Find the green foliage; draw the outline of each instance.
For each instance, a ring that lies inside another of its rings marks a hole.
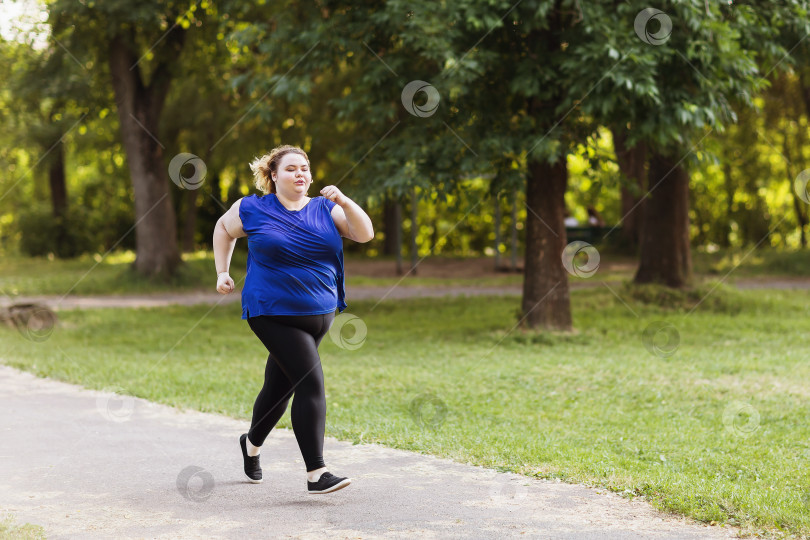
[[[68,198],[88,220],[83,228],[97,250],[133,246],[132,191],[120,139],[105,44],[116,31],[137,28],[144,85],[167,52],[159,39],[168,32],[186,31],[187,43],[176,63],[159,133],[167,161],[178,152],[191,152],[205,160],[210,174],[197,195],[196,246],[210,245],[212,225],[234,198],[251,192],[250,159],[281,143],[299,144],[310,153],[315,177],[313,192],[331,182],[379,216],[385,193],[401,198],[407,209],[412,188],[420,192],[419,253],[480,253],[492,244],[492,196],[523,188],[527,161],[567,154],[570,174],[567,204],[581,221],[586,206],[594,205],[611,225],[621,220],[618,172],[606,132],[613,126],[631,126],[631,139],[679,147],[692,173],[692,236],[696,245],[743,246],[758,243],[794,247],[802,245],[798,227],[807,205],[795,207],[789,181],[809,165],[805,138],[809,121],[801,93],[810,85],[807,3],[796,0],[779,3],[672,2],[660,7],[673,23],[672,35],[661,46],[644,43],[634,31],[634,18],[647,5],[642,0],[621,3],[532,0],[509,2],[322,2],[317,10],[292,1],[258,4],[235,2],[84,2],[57,0],[48,3],[54,40],[44,52],[16,43],[0,43],[1,103],[0,166],[8,173],[0,178],[0,235],[8,252],[19,234],[19,209],[48,198],[46,150],[62,137],[67,151]],[[436,88],[441,100],[434,115],[419,118],[405,111],[400,99],[405,84],[422,79]],[[184,221],[187,194],[171,185],[179,225]],[[379,244],[347,247],[362,253],[379,252]]]
[[[72,258],[89,251],[95,247],[86,228],[87,222],[86,216],[79,207],[65,217],[54,217],[50,209],[41,204],[32,207],[20,214],[21,250],[28,256],[45,256],[49,254],[53,254],[60,258]]]
[[[312,102],[314,82],[351,76],[351,83],[326,101],[346,136],[340,154],[352,157],[364,193],[388,191],[405,196],[413,186],[444,196],[461,188],[468,177],[492,178],[492,192],[521,185],[529,152],[539,160],[563,154],[585,155],[581,148],[595,146],[599,125],[631,126],[630,144],[642,139],[659,148],[675,148],[696,168],[707,156],[692,157],[687,150],[710,130],[721,133],[736,121],[740,95],[754,95],[768,84],[765,76],[790,49],[785,35],[808,26],[794,17],[804,8],[798,0],[782,5],[729,5],[696,1],[671,3],[664,9],[674,28],[663,45],[646,44],[634,30],[634,19],[648,5],[640,1],[618,3],[597,2],[584,6],[572,1],[525,1],[518,4],[472,2],[362,3],[326,2],[321,11],[301,11],[293,2],[279,9],[272,22],[251,24],[232,35],[241,46],[256,51],[254,73],[238,75],[241,86],[266,90],[285,103]],[[607,147],[595,158],[589,149],[587,167],[577,164],[571,184],[575,206],[593,204],[618,220],[617,173]],[[418,78],[436,87],[441,101],[435,114],[421,119],[405,112],[398,99],[405,84]],[[725,218],[744,225],[747,238],[756,236],[763,208],[747,213],[727,217],[713,213],[710,221],[699,220],[697,238],[708,240],[705,228]],[[720,227],[710,233],[719,239],[729,227]],[[257,105],[270,113],[278,102]],[[706,184],[718,181],[716,170]],[[281,63],[271,70],[261,67]]]

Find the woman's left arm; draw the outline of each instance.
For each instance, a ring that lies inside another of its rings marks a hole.
[[[369,241],[374,238],[374,233],[372,223],[369,217],[360,206],[346,196],[334,185],[329,185],[321,190],[321,194],[326,198],[336,203],[331,212],[331,214],[337,228],[341,235],[357,242],[364,243]]]

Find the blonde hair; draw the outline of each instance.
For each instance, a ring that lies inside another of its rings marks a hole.
[[[276,172],[279,164],[284,156],[290,153],[296,153],[301,155],[306,159],[309,166],[309,159],[305,151],[299,147],[288,145],[282,145],[272,149],[269,153],[257,158],[256,158],[249,164],[254,176],[254,183],[257,189],[265,194],[270,193],[275,193],[275,184],[272,178],[272,173]]]

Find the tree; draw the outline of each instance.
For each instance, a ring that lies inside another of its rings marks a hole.
[[[688,157],[709,130],[718,130],[735,119],[728,98],[742,91],[754,92],[761,84],[754,59],[756,53],[773,46],[773,36],[756,27],[764,13],[742,6],[738,17],[726,7],[695,0],[675,4],[660,20],[674,21],[675,30],[661,43],[653,43],[643,23],[638,35],[634,30],[637,19],[650,15],[642,1],[583,3],[573,0],[544,0],[484,3],[469,0],[451,3],[415,2],[405,7],[399,3],[323,2],[318,10],[303,10],[292,4],[255,28],[245,43],[257,43],[267,59],[286,57],[290,71],[273,80],[273,95],[290,101],[305,98],[319,76],[349,72],[357,73],[352,85],[329,102],[339,120],[347,122],[350,145],[345,151],[361,162],[372,149],[375,157],[358,165],[355,171],[367,187],[393,190],[400,196],[414,189],[451,194],[466,176],[492,174],[495,161],[509,157],[518,162],[517,171],[525,175],[527,212],[526,255],[521,321],[528,326],[563,330],[572,327],[567,277],[560,260],[566,241],[562,218],[567,180],[566,157],[601,125],[627,129],[622,140],[629,149],[643,143],[650,160],[638,281],[659,281],[675,287],[687,283],[690,274]],[[426,102],[397,103],[409,81],[418,81]],[[743,31],[763,37],[758,44],[741,39]],[[433,106],[432,93],[439,95],[441,105],[415,112],[414,108]]]
[[[53,228],[53,246],[56,256],[71,257],[78,255],[87,244],[81,240],[83,234],[75,228],[76,221],[70,219],[69,212],[67,180],[65,165],[66,154],[64,140],[88,115],[86,101],[91,92],[83,73],[84,69],[52,40],[43,51],[30,50],[30,56],[10,84],[17,99],[16,113],[24,116],[25,131],[20,135],[31,140],[39,148],[39,154],[47,169]]]
[[[612,129],[614,147],[618,164],[623,177],[620,189],[621,199],[621,212],[622,220],[621,227],[622,243],[624,248],[635,254],[639,248],[640,237],[642,206],[645,181],[647,177],[647,150],[646,145],[642,140],[630,149],[627,145],[627,140],[630,130],[625,126],[617,126]]]
[[[691,258],[689,246],[689,167],[695,163],[694,154],[706,136],[713,131],[721,132],[737,117],[730,104],[742,93],[753,94],[765,85],[756,61],[761,56],[771,57],[787,51],[778,44],[779,19],[801,2],[789,2],[788,8],[776,8],[771,5],[732,6],[698,1],[672,3],[664,13],[639,2],[605,2],[589,6],[586,20],[598,20],[598,25],[584,25],[585,32],[590,35],[591,62],[569,62],[567,72],[574,96],[589,92],[589,97],[581,105],[583,113],[593,115],[604,125],[629,127],[625,147],[632,148],[640,141],[646,145],[650,162],[643,206],[640,263],[635,282],[657,282],[678,288],[688,283],[691,272]],[[615,65],[606,73],[593,73],[592,64],[606,64],[612,60]],[[605,82],[595,85],[595,78],[603,76]]]
[[[68,0],[56,0],[50,4],[49,19],[53,33],[73,54],[93,56],[97,68],[94,73],[103,85],[111,84],[114,91],[123,144],[125,149],[135,195],[136,270],[143,275],[168,277],[173,274],[181,263],[177,242],[175,214],[171,202],[167,169],[159,139],[161,113],[191,24],[199,21],[205,8],[214,9],[205,2],[199,9],[194,2],[140,2],[135,6],[122,0],[91,4],[79,3]]]
[[[462,179],[476,175],[493,175],[495,162],[519,160],[524,164],[501,177],[513,183],[523,172],[530,174],[529,220],[523,320],[529,325],[568,329],[571,323],[566,275],[560,261],[565,235],[562,220],[563,197],[566,181],[564,144],[558,144],[559,131],[546,142],[543,136],[554,124],[563,84],[541,85],[554,80],[554,72],[538,70],[538,55],[546,56],[558,49],[563,36],[556,25],[569,17],[559,12],[556,18],[534,17],[538,4],[521,7],[519,32],[497,22],[498,30],[488,39],[496,49],[466,56],[484,32],[482,22],[492,23],[492,8],[473,2],[456,5],[416,2],[405,8],[397,4],[324,2],[321,10],[299,13],[294,8],[276,17],[251,38],[262,45],[270,59],[286,53],[293,68],[282,90],[312,87],[311,80],[325,72],[335,74],[344,67],[357,75],[349,91],[335,96],[330,103],[340,120],[347,120],[352,131],[351,147],[344,150],[359,161],[373,148],[375,157],[358,165],[356,172],[365,186],[401,197],[415,189],[445,197],[461,189]],[[421,103],[407,88],[415,81],[420,89],[443,103],[429,110],[417,108],[438,102]],[[484,211],[488,206],[479,200],[465,212]],[[526,149],[537,145],[537,150],[526,167]],[[275,95],[300,100],[302,95],[287,96],[279,89]],[[503,80],[511,82],[512,90],[504,92]],[[528,48],[523,43],[529,36],[534,40]],[[305,52],[316,43],[312,53]]]

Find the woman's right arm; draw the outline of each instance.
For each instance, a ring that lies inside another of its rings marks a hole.
[[[239,214],[241,198],[239,198],[224,215],[220,217],[216,224],[213,236],[213,247],[217,276],[217,291],[223,294],[231,293],[235,287],[234,283],[228,273],[233,252],[237,239],[246,236]]]

